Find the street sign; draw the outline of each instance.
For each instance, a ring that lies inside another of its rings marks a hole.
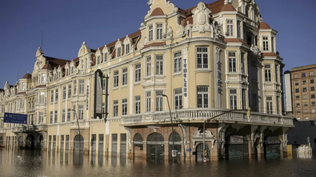
[[[177,156],[176,152],[177,154],[177,150],[172,150],[172,157],[176,157]]]
[[[27,124],[27,116],[26,114],[22,114],[8,113],[4,113],[4,121],[2,122],[6,123],[10,123],[23,124]]]

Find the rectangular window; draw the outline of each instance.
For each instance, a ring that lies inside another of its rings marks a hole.
[[[84,80],[79,80],[79,94],[84,94]]]
[[[299,89],[298,88],[294,90],[296,91],[294,92],[299,93]]]
[[[79,113],[78,117],[79,115],[79,120],[83,120],[83,118],[84,106],[83,105],[79,105],[79,108],[78,115]]]
[[[149,28],[149,41],[152,41],[153,39],[153,25],[150,25]]]
[[[174,55],[174,73],[182,72],[181,71],[181,62],[182,64],[181,59],[181,51],[177,52],[175,52]]]
[[[246,99],[246,89],[242,89],[242,109],[247,109],[246,104],[247,100]]]
[[[245,74],[245,68],[244,57],[244,53],[241,53],[241,70],[242,74]]]
[[[277,96],[276,99],[277,113],[278,114],[280,114],[279,101],[279,96]]]
[[[278,83],[278,65],[275,65],[275,82]]]
[[[40,104],[44,104],[45,94],[44,92],[40,92]],[[18,108],[18,107],[19,106],[15,107]],[[18,102],[17,101],[17,103],[18,103]]]
[[[310,82],[312,85],[314,83],[314,79],[311,79]]]
[[[311,94],[311,99],[315,99],[315,94]]]
[[[268,37],[263,37],[263,51],[268,51]]]
[[[51,90],[51,100],[50,100],[52,104],[54,101],[54,90]]]
[[[272,99],[272,97],[270,96],[268,97],[266,97],[266,101],[267,113],[269,114],[273,114]]]
[[[100,63],[100,56],[101,55],[97,56],[97,65],[101,64]]]
[[[117,57],[120,57],[121,55],[121,49],[122,51],[121,47],[118,47],[117,50]]]
[[[308,96],[307,95],[303,95],[303,100],[307,100],[308,98]]]
[[[77,86],[77,82],[78,81],[74,80],[74,87],[73,90],[74,88],[73,92],[75,96],[76,94]]]
[[[163,75],[163,55],[156,55],[156,75]]]
[[[307,107],[308,105],[307,101],[306,103],[305,101],[303,104],[304,107]]]
[[[208,100],[209,96],[208,95],[208,86],[198,86],[197,89],[197,107],[200,108],[208,108]]]
[[[237,20],[237,37],[240,38],[241,38],[241,21],[239,20]]]
[[[126,44],[125,46],[126,50],[125,48],[126,51],[126,54],[130,53],[129,52],[129,44]]]
[[[303,80],[302,83],[304,86],[306,84],[306,80]]]
[[[63,89],[63,100],[67,99],[66,98],[66,86],[64,86]]]
[[[127,99],[122,99],[122,115],[127,115]]]
[[[315,106],[316,104],[316,102],[311,102],[311,106]]]
[[[233,20],[227,20],[227,36],[233,36]]]
[[[309,75],[312,76],[313,76],[313,71],[311,71]]]
[[[307,88],[303,88],[303,92],[307,92]]]
[[[235,52],[230,52],[228,53],[229,57],[229,72],[236,72],[236,61]]]
[[[57,114],[57,110],[55,110],[54,121],[54,123],[57,123],[57,119],[58,115]]]
[[[68,98],[71,98],[71,85],[68,85]]]
[[[39,122],[42,123],[43,123],[43,119],[44,121],[43,116],[43,112],[39,112]]]
[[[265,81],[267,82],[271,82],[271,70],[270,65],[265,65]]]
[[[141,110],[141,97],[139,96],[135,96],[135,114],[140,114]]]
[[[150,76],[151,74],[151,56],[147,56],[146,61],[146,76]]]
[[[114,82],[113,87],[115,87],[113,88],[118,87],[119,79],[119,71],[114,71],[114,74],[113,72],[114,77],[113,82]]]
[[[182,88],[176,88],[178,89],[174,89],[174,108],[177,109],[181,109],[182,107]]]
[[[62,112],[62,122],[65,122],[65,109],[63,109]]]
[[[122,71],[122,85],[127,85],[127,70],[128,72],[127,68],[124,68]]]
[[[107,53],[105,53],[104,56],[104,61],[102,62],[106,62],[107,60]]]
[[[151,92],[149,91],[147,92],[146,93],[146,112],[150,112],[151,110]]]
[[[68,108],[67,113],[67,122],[71,121],[70,120],[71,112],[70,108]]]
[[[274,52],[274,37],[271,37],[271,44],[272,52]]]
[[[113,117],[117,117],[118,115],[118,100],[113,100]]]
[[[299,82],[295,82],[295,86],[298,86],[299,84]]]
[[[311,87],[311,91],[315,91],[315,88],[313,87]]]
[[[55,102],[58,102],[58,89],[55,89]]]
[[[156,111],[162,111],[163,109],[163,95],[162,97],[163,91],[156,91]]]
[[[197,68],[208,68],[208,48],[206,47],[198,47],[197,50]]]
[[[300,103],[296,103],[296,107],[300,107]]]
[[[229,90],[230,92],[230,109],[237,109],[237,90],[235,89],[231,89]]]
[[[50,124],[54,123],[53,122],[53,111],[50,111]]]
[[[135,67],[135,82],[140,82],[141,78],[141,64],[136,64]]]
[[[300,110],[298,110],[297,109],[296,114],[300,114]]]
[[[157,40],[161,40],[162,38],[162,31],[163,25],[161,24],[157,24]]]

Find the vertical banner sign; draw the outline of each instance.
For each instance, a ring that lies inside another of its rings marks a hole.
[[[86,110],[90,109],[89,108],[89,85],[87,85],[87,93],[86,106]]]
[[[183,69],[184,85],[184,97],[187,97],[187,59],[183,59],[184,62],[183,65],[184,66]]]
[[[94,118],[98,118],[96,117],[102,118],[102,106],[103,88],[102,89],[103,82],[103,75],[102,71],[98,69],[95,73],[95,82],[94,89],[95,87],[94,96]]]

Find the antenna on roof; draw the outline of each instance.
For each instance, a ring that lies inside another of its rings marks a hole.
[[[41,38],[41,48],[43,51],[43,31],[42,29]]]
[[[17,78],[17,82],[19,79],[19,71],[18,69]]]

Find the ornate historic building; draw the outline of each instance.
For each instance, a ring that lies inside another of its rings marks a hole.
[[[196,6],[185,10],[178,7],[168,0],[150,0],[148,4],[150,9],[138,31],[96,49],[90,49],[84,41],[80,48],[76,59],[68,60],[45,56],[42,50],[38,47],[33,73],[28,73],[13,86],[6,83],[4,89],[0,91],[0,118],[4,112],[28,114],[28,125],[0,123],[0,143],[9,146],[40,147],[46,150],[61,150],[93,152],[115,155],[146,158],[151,161],[171,159],[171,149],[177,149],[176,158],[201,161],[204,156],[208,159],[214,160],[221,158],[280,157],[286,150],[288,129],[293,126],[292,118],[283,115],[282,92],[282,78],[283,60],[276,51],[276,31],[262,20],[258,5],[252,0],[220,0],[210,3],[199,2]],[[107,88],[109,93],[108,103],[103,95],[102,111],[108,109],[107,121],[94,117],[95,81],[95,73],[99,68],[105,76],[109,76],[108,84],[103,84],[104,93]],[[247,115],[247,108],[251,107],[251,113]],[[205,121],[205,131],[202,130]]]

